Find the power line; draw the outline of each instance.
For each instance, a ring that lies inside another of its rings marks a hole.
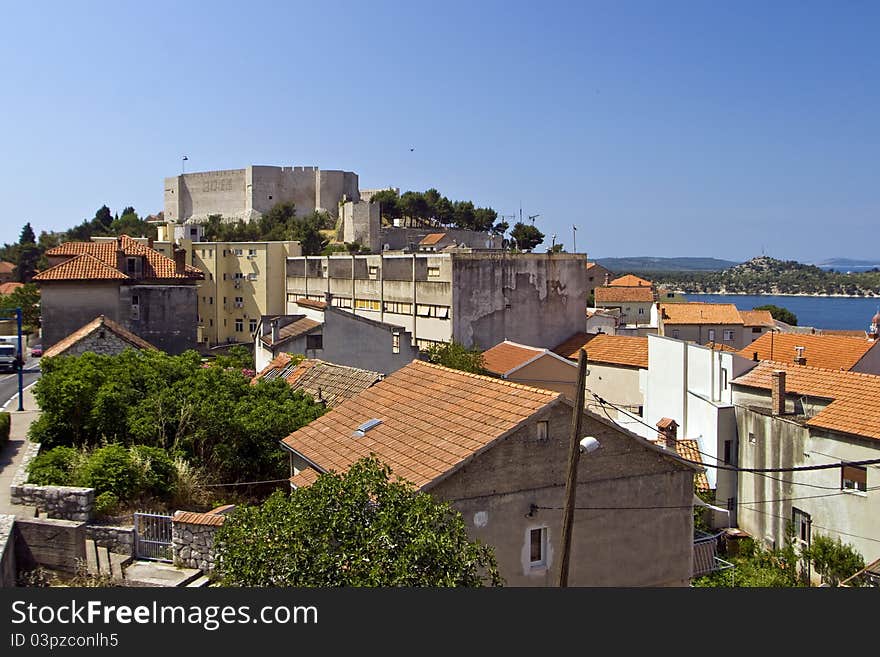
[[[239,486],[273,483],[289,482],[289,478],[283,478],[285,479],[267,480],[260,481],[240,482],[206,484],[200,484],[195,486],[200,488],[209,487]]]

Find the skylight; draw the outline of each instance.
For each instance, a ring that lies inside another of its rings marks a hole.
[[[360,425],[354,432],[353,436],[363,437],[368,431],[382,423],[382,420],[373,418],[367,421]]]

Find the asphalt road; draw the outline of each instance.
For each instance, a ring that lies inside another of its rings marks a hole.
[[[0,406],[5,410],[13,411],[18,410],[18,373],[2,373],[0,376]],[[23,372],[23,388],[35,382],[40,377],[39,358],[27,358]]]

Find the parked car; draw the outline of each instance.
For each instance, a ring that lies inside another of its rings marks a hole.
[[[31,349],[31,356],[34,357],[41,357],[43,353],[43,350],[41,345],[34,345]]]

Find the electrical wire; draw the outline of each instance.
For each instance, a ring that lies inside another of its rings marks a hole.
[[[285,479],[267,480],[260,481],[240,482],[206,484],[199,484],[194,486],[200,488],[213,487],[236,486],[252,485],[273,483],[288,482],[290,478],[283,478]]]

